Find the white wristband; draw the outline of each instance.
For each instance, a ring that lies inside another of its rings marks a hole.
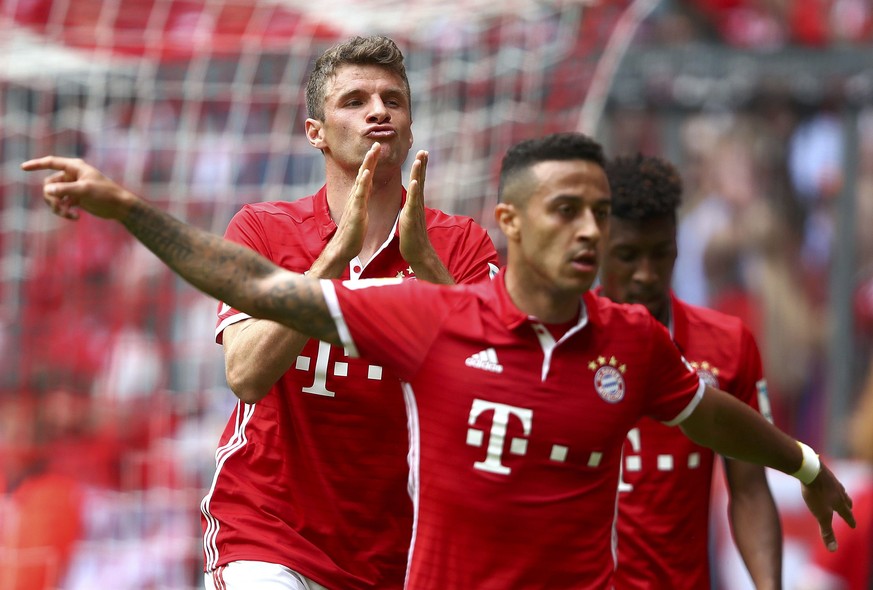
[[[811,447],[799,441],[796,441],[802,452],[802,463],[800,467],[792,476],[800,480],[803,484],[808,485],[817,477],[821,469],[821,463],[819,457]]]

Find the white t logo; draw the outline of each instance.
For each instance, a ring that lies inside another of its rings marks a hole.
[[[486,460],[474,463],[475,468],[494,473],[503,474],[509,474],[512,470],[501,463],[502,455],[510,416],[514,416],[520,420],[525,436],[530,434],[532,419],[532,410],[528,409],[515,407],[504,404],[475,399],[473,403],[468,422],[470,426],[467,435],[467,445],[481,447],[483,442],[484,431],[472,427],[480,415],[487,411],[494,411],[488,442]],[[517,455],[525,455],[527,448],[527,439],[515,437],[511,440],[510,452]]]

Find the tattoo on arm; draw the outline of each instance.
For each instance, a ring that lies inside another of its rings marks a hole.
[[[250,249],[189,225],[183,223],[167,213],[141,201],[135,204],[122,222],[128,231],[180,276],[198,289],[254,317],[269,319],[285,324],[303,334],[336,344],[340,343],[335,324],[327,307],[318,281],[282,269]]]
[[[308,336],[337,345],[342,345],[336,326],[323,296],[319,279],[309,278],[302,275],[293,275],[300,280],[289,281],[284,276],[273,285],[266,288],[264,294],[265,306],[281,315],[282,319],[277,320]],[[290,314],[287,310],[294,310]]]

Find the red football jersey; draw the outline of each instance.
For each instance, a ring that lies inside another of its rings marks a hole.
[[[292,367],[258,404],[239,403],[222,436],[216,454],[217,468],[212,485],[201,504],[206,571],[235,560],[255,560],[283,564],[328,587],[347,589],[400,589],[404,581],[412,523],[412,506],[408,491],[409,466],[407,462],[409,443],[406,412],[398,379],[378,364],[351,357],[343,349],[310,339]],[[337,229],[328,211],[325,188],[315,195],[297,201],[246,204],[230,223],[225,237],[250,247],[283,267],[300,273],[308,270]],[[426,209],[427,234],[444,264],[457,282],[486,281],[498,256],[486,232],[471,219]],[[400,254],[396,230],[365,267],[356,258],[350,265],[345,277],[415,277]],[[216,339],[228,324],[250,317],[221,304]]]
[[[644,417],[628,434],[624,447],[624,460],[619,502],[616,587],[623,589],[649,589],[665,582],[670,589],[702,590],[710,587],[709,556],[709,510],[714,454],[711,449],[695,444],[679,430]],[[674,297],[672,307],[672,337],[678,349],[706,383],[730,393],[756,410],[762,408],[769,419],[766,388],[759,351],[751,333],[738,318],[684,303]]]
[[[703,393],[703,384],[681,357],[666,329],[641,308],[620,306],[589,293],[583,297],[579,322],[556,341],[548,327],[521,312],[508,298],[502,272],[491,282],[448,288],[409,282],[381,286],[323,281],[325,295],[347,349],[395,371],[403,381],[412,428],[412,473],[416,514],[408,586],[413,589],[607,588],[614,570],[612,538],[622,445],[628,430],[644,415],[678,423],[693,410]]]

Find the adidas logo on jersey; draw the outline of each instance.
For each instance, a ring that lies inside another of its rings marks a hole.
[[[503,367],[498,361],[494,348],[487,348],[467,358],[465,362],[466,366],[496,373],[502,373]]]

